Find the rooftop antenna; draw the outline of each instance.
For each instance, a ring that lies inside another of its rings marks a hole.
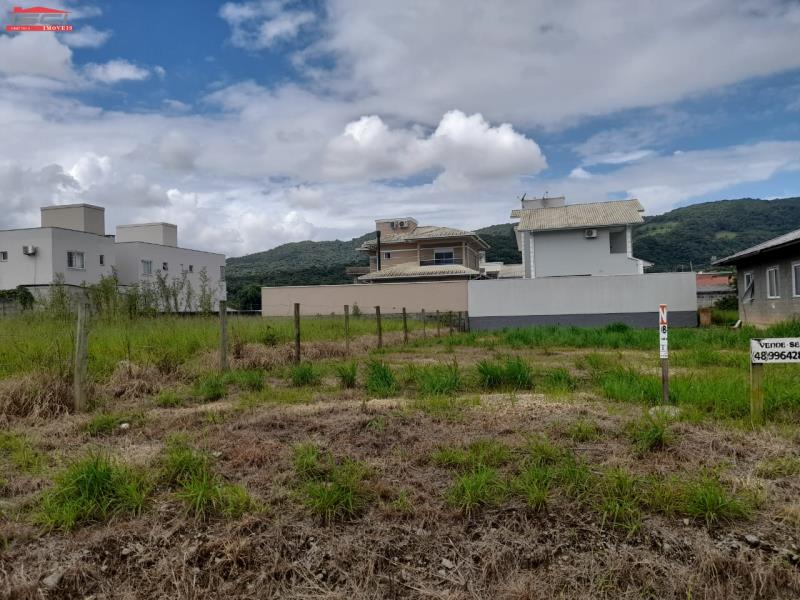
[[[520,201],[524,201],[525,199],[526,194],[525,192],[522,194],[522,198],[521,196]]]

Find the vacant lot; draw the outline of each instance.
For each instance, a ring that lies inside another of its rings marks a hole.
[[[217,374],[214,320],[171,319],[93,324],[90,339],[93,411],[84,415],[69,412],[70,327],[26,320],[3,321],[5,335],[19,341],[16,352],[0,349],[0,404],[4,428],[0,440],[0,594],[14,598],[66,597],[427,598],[794,598],[800,596],[800,446],[800,367],[767,367],[766,426],[754,431],[747,418],[747,339],[753,332],[721,329],[672,332],[673,401],[682,409],[677,417],[649,411],[660,397],[656,334],[614,326],[598,330],[539,328],[478,335],[416,330],[407,346],[393,321],[383,351],[376,351],[372,320],[355,318],[351,355],[345,355],[338,319],[307,320],[303,363],[292,365],[287,324],[252,320],[232,324],[231,371]],[[792,334],[791,323],[774,333]]]

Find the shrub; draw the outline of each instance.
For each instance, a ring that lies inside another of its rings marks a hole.
[[[460,375],[457,363],[454,362],[449,364],[443,364],[423,366],[416,369],[415,376],[415,380],[418,392],[424,396],[446,396],[455,394],[458,390],[460,385]]]
[[[396,378],[391,368],[387,363],[377,360],[371,360],[367,365],[367,369],[365,385],[368,392],[379,397],[387,397],[395,393],[397,388]]]
[[[54,487],[43,494],[39,511],[36,516],[36,520],[47,528],[70,530],[80,525],[97,522],[103,522],[117,514],[138,514],[144,507],[150,488],[146,478],[139,472],[120,464],[103,454],[96,453],[88,456],[74,463],[56,477]]]
[[[358,365],[356,361],[349,361],[336,365],[335,368],[336,374],[339,379],[342,388],[350,389],[356,387]]]
[[[195,382],[193,390],[193,395],[205,402],[210,402],[218,400],[225,396],[225,386],[222,375],[216,374],[211,374],[200,378]]]
[[[474,470],[459,476],[447,493],[447,499],[450,504],[469,514],[478,507],[499,504],[504,499],[506,492],[506,487],[500,475],[495,469],[485,466],[480,466]]]
[[[290,378],[293,385],[297,387],[315,385],[319,383],[320,377],[312,363],[304,361],[292,367],[290,371]]]

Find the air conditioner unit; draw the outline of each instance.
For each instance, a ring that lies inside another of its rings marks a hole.
[[[36,246],[28,245],[23,245],[22,250],[23,254],[27,256],[35,256],[37,252],[37,248]]]
[[[588,228],[590,229],[585,229],[584,233],[584,237],[587,239],[592,239],[597,238],[598,232],[597,234],[597,229],[593,228]]]
[[[400,228],[404,228],[408,227],[408,221],[404,220],[402,220],[398,222],[398,227]]]

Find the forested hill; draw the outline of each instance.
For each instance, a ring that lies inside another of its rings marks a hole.
[[[753,199],[724,200],[693,205],[673,210],[661,215],[645,217],[645,222],[635,228],[633,243],[634,256],[655,263],[653,270],[665,271],[708,268],[714,257],[722,257],[800,227],[800,198],[786,198],[768,201]],[[375,237],[372,232],[348,241],[299,242],[284,244],[270,250],[227,260],[228,295],[232,305],[242,308],[257,308],[260,304],[260,285],[299,285],[329,283],[346,283],[352,281],[345,273],[347,266],[367,265],[366,256],[355,250],[363,241]],[[521,262],[511,224],[499,224],[476,230],[490,246],[486,259],[510,263]]]

